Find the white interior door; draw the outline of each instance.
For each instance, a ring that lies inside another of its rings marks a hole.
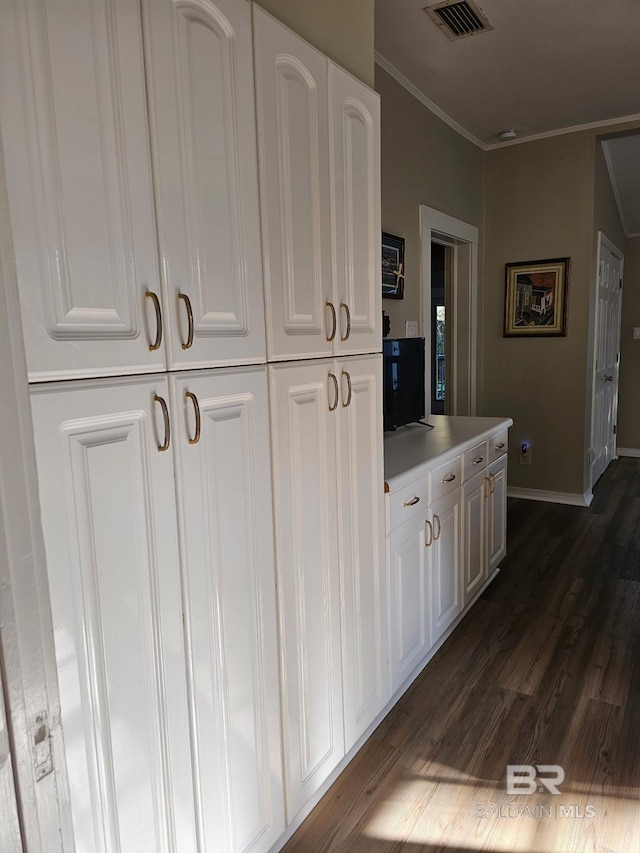
[[[4,689],[2,679],[2,673],[0,669],[0,850],[13,851],[23,850],[22,845],[14,780],[9,735],[7,725],[4,698]]]
[[[593,384],[592,447],[592,487],[616,455],[616,430],[618,390],[623,255],[600,231],[595,338],[595,355]]]

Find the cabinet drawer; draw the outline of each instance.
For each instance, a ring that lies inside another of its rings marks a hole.
[[[463,478],[465,482],[485,468],[488,462],[488,445],[487,441],[483,441],[470,449],[463,454]]]
[[[428,479],[426,475],[388,495],[388,505],[389,531],[395,530],[405,522],[421,515],[426,518],[428,507]]]
[[[457,456],[434,469],[430,472],[431,480],[431,503],[450,493],[461,485],[461,455]]]
[[[508,430],[504,430],[492,437],[488,442],[489,448],[488,464],[506,454],[508,449]]]

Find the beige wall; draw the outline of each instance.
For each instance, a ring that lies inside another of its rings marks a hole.
[[[515,422],[510,435],[510,484],[517,487],[582,494],[585,490],[584,478],[585,438],[585,396],[592,265],[595,144],[591,133],[576,133],[487,152],[486,159],[486,253],[484,295],[484,386],[483,415],[510,415]],[[503,338],[505,263],[570,256],[571,260],[567,336],[554,338]],[[518,449],[523,440],[532,443],[532,465],[528,467],[518,464]]]
[[[638,390],[640,386],[640,340],[633,340],[633,327],[640,327],[640,236],[627,239],[625,258],[621,336],[621,354],[618,423],[618,447],[632,449],[640,451],[640,395]]]
[[[293,0],[257,0],[259,5],[315,47],[372,88],[374,84],[374,0]]]
[[[421,320],[420,242],[419,206],[426,205],[478,227],[481,247],[484,212],[483,163],[484,152],[446,125],[381,68],[376,66],[376,89],[381,95],[382,207],[382,230],[405,238],[405,294],[403,300],[383,299],[383,309],[391,318],[391,336],[400,337],[405,336],[405,320]]]

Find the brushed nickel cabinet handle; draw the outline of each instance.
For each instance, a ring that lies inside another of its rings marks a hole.
[[[409,500],[404,502],[403,505],[404,507],[408,507],[416,505],[420,500],[420,496],[414,496],[413,498]]]
[[[433,541],[433,527],[430,521],[426,519],[425,524],[425,547],[430,547]],[[426,534],[428,528],[429,534],[429,539],[430,540],[426,541]]]
[[[505,443],[503,442],[498,443],[500,444],[495,445],[495,448],[493,448],[497,451],[501,450],[505,447]]]
[[[491,486],[491,493],[492,495],[495,493],[496,487],[496,483],[495,476],[492,472],[489,476],[490,476]]]
[[[339,399],[339,386],[337,378],[331,371],[329,374],[329,378],[333,381],[335,397],[335,401],[333,405],[329,404],[329,411],[331,412],[335,411],[338,405]]]
[[[439,516],[435,515],[434,516],[434,521],[437,525],[437,532],[434,532],[434,539],[435,541],[439,540],[439,539],[441,535],[441,522]]]
[[[332,342],[335,338],[337,330],[337,318],[336,311],[335,307],[332,302],[326,300],[325,306],[329,308],[331,312],[332,316],[332,331],[330,335],[326,337],[327,342]]]
[[[346,377],[348,390],[346,402],[342,402],[342,406],[346,408],[351,404],[352,398],[352,383],[350,375],[348,371],[342,371],[342,376]]]
[[[443,478],[441,482],[444,483],[448,483],[453,482],[456,478],[455,474],[450,474]]]
[[[168,410],[166,402],[161,396],[154,394],[154,402],[160,403],[164,422],[164,431],[165,429],[164,441],[158,445],[158,451],[161,452],[168,450],[170,443],[170,423]]]
[[[191,445],[197,444],[200,440],[201,428],[201,419],[199,403],[195,394],[187,390],[184,397],[190,399],[194,407],[195,421],[195,429],[193,437],[189,436],[187,442]]]
[[[487,498],[492,495],[491,488],[491,483],[490,476],[485,476],[483,481],[486,481],[487,485],[486,493],[485,494],[485,498]]]
[[[473,459],[471,464],[476,465],[481,464],[484,460],[482,456],[478,456]]]
[[[156,323],[156,336],[154,341],[149,344],[149,351],[155,351],[159,349],[161,345],[163,331],[161,309],[157,294],[152,291],[145,291],[145,298],[150,298],[152,301],[155,313]]]
[[[349,307],[346,303],[342,302],[340,304],[340,308],[344,309],[346,317],[347,326],[345,335],[340,338],[342,342],[346,341],[350,338],[351,328],[351,315]]]
[[[188,325],[187,341],[181,343],[182,349],[186,350],[192,347],[194,335],[194,324],[192,308],[190,299],[188,295],[184,293],[178,293],[178,299],[184,302],[187,315]]]

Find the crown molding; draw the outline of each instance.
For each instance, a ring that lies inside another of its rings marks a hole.
[[[603,128],[612,128],[618,125],[640,122],[640,113],[612,119],[609,119],[561,128],[537,134],[532,134],[512,141],[493,143],[484,146],[487,151],[511,146],[579,132]]]

